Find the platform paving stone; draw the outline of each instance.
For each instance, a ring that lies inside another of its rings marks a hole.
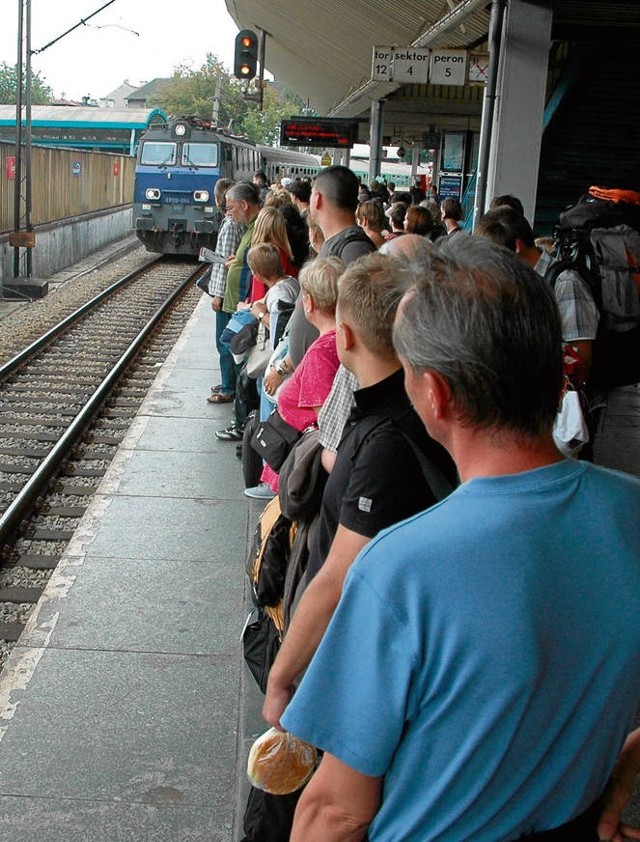
[[[193,500],[178,498],[119,496],[113,498],[102,516],[99,530],[87,548],[91,555],[120,559],[137,558],[202,561],[224,564],[232,563],[243,569],[246,552],[245,540],[247,519],[246,506],[235,500],[215,501],[208,499]]]
[[[204,454],[202,458],[208,460],[215,459],[215,466],[216,473],[220,466],[216,457],[220,454],[229,453],[229,445],[225,442],[220,442],[215,436],[216,427],[212,422],[212,418],[184,418],[181,422],[181,436],[176,439],[175,423],[173,419],[162,417],[149,417],[146,422],[145,428],[138,441],[137,449],[144,451],[161,451],[166,453],[175,451],[192,452]],[[235,477],[238,478],[237,465],[233,464]]]
[[[204,383],[200,390],[175,388],[165,388],[161,391],[150,396],[144,401],[143,412],[148,415],[179,418],[183,417],[208,419],[215,425],[213,429],[226,426],[233,420],[233,404],[209,404],[206,399],[206,391],[213,384],[211,380],[211,384]]]
[[[9,842],[108,842],[228,842],[232,839],[233,811],[173,806],[166,804],[148,805],[66,799],[24,798],[0,795],[0,837]]]
[[[181,451],[173,452],[170,456],[162,452],[136,450],[132,455],[126,472],[119,485],[117,493],[123,495],[154,497],[173,497],[213,499],[218,501],[238,499],[243,490],[241,466],[232,443],[220,442],[215,455]]]
[[[165,382],[167,388],[173,391],[179,390],[190,391],[198,394],[206,404],[206,399],[211,392],[210,388],[217,380],[215,377],[210,375],[211,365],[198,367],[197,365],[189,365],[188,362],[181,365],[180,359],[170,373],[169,373]],[[187,347],[191,349],[193,343],[188,343]],[[207,372],[205,377],[203,379],[203,372]],[[210,347],[206,350],[210,351]],[[203,391],[203,384],[205,387]]]
[[[157,803],[210,808],[233,808],[237,741],[237,717],[228,715],[238,707],[240,664],[237,656],[215,658],[151,653],[86,651],[50,649],[44,652],[0,744],[2,759],[0,795],[63,798],[143,804]]]
[[[41,646],[47,638],[50,647],[65,648],[214,655],[226,655],[240,659],[240,636],[245,617],[241,558],[235,566],[235,576],[226,566],[154,559],[109,559],[87,556],[80,567],[67,566],[67,572],[76,576],[73,586],[42,602],[36,619],[24,634],[20,644],[24,646]],[[110,622],[105,625],[103,609],[106,594],[112,589],[114,580],[118,583],[119,598],[110,602]]]

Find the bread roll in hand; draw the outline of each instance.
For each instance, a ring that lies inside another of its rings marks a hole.
[[[316,748],[288,733],[271,728],[256,740],[250,750],[248,759],[247,772],[249,780],[254,787],[275,795],[283,795],[296,791],[310,779],[316,766],[317,758]]]

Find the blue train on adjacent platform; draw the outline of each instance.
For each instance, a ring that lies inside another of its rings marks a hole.
[[[222,216],[214,201],[214,186],[220,177],[250,181],[256,171],[263,170],[271,182],[285,176],[314,176],[320,168],[318,157],[308,154],[256,145],[236,137],[226,135],[215,129],[208,122],[196,117],[180,117],[163,126],[150,128],[142,137],[137,157],[134,191],[133,226],[138,237],[149,251],[167,254],[197,255],[201,247],[214,248]]]

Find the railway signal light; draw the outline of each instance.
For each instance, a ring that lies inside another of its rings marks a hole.
[[[245,29],[240,31],[236,37],[235,44],[234,69],[234,74],[238,79],[247,80],[251,80],[256,76],[258,55],[258,38],[255,32]]]

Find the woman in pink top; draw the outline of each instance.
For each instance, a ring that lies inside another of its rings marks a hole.
[[[309,347],[300,363],[290,377],[283,382],[277,393],[277,407],[282,418],[297,430],[302,431],[317,424],[317,414],[330,392],[339,363],[336,345],[336,326],[335,315],[339,278],[344,270],[344,264],[339,258],[329,257],[308,262],[300,272],[299,281],[303,297],[304,316],[318,329],[320,335]],[[273,491],[277,490],[278,474],[265,464],[261,478],[262,483],[267,482]],[[264,385],[266,391],[272,394],[278,385],[278,376],[272,376],[267,372]]]

